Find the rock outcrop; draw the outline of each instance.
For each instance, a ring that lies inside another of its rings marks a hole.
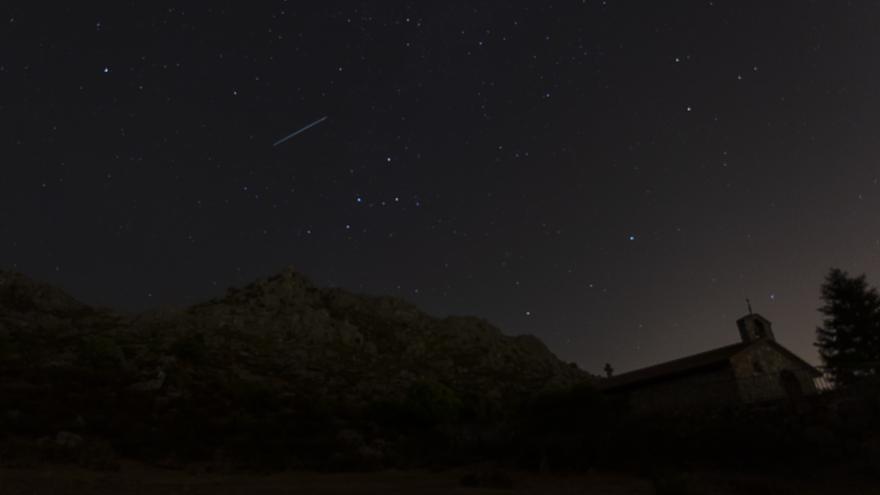
[[[158,432],[181,436],[205,428],[221,436],[255,421],[283,425],[313,421],[355,424],[388,409],[436,421],[462,414],[477,417],[515,405],[543,390],[592,381],[592,377],[571,364],[560,361],[535,336],[508,336],[484,320],[470,317],[433,318],[401,299],[353,294],[344,290],[318,288],[297,272],[290,270],[229,292],[223,297],[185,308],[124,315],[82,304],[55,288],[33,282],[18,273],[0,272],[0,390],[8,410],[0,410],[0,429],[54,435],[61,431],[126,432],[131,438],[155,439]],[[379,447],[364,442],[357,451],[372,452]]]

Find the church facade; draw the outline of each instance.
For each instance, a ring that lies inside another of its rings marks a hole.
[[[818,393],[817,382],[821,374],[817,369],[778,343],[773,334],[771,322],[759,314],[750,314],[737,320],[741,342],[687,357],[607,378],[600,385],[608,395],[625,397],[634,410],[640,412],[670,412],[787,400],[796,400]]]

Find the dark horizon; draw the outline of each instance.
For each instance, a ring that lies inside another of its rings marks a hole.
[[[709,347],[699,347],[698,345],[682,346],[680,354],[671,353],[668,357],[662,357],[654,361],[648,361],[626,368],[621,368],[614,364],[614,372],[618,374],[662,363],[727,345],[741,341],[735,325],[737,318],[749,314],[746,299],[741,304],[746,309],[738,316],[733,317],[728,328],[719,328],[716,334],[724,334],[726,329],[730,335],[723,335],[714,343],[708,343]],[[223,296],[229,288],[242,286],[279,274],[282,269],[271,272],[258,275],[256,278],[209,293],[203,297],[185,302],[169,301],[150,306],[136,307],[127,307],[110,304],[97,303],[82,298],[68,288],[59,286],[83,303],[126,313],[135,313],[166,308],[180,308],[206,301],[212,298]],[[771,318],[776,339],[809,362],[818,366],[822,364],[814,345],[815,333],[796,335],[800,341],[783,336],[794,333],[778,326],[778,323]],[[565,353],[555,348],[542,337],[548,345],[551,351],[565,361],[576,362],[583,369],[597,375],[603,375],[602,365],[587,366],[577,359],[567,359]],[[435,312],[423,306],[418,308],[435,317],[456,316],[470,316],[487,319],[484,315],[476,313],[445,313]],[[418,305],[414,299],[393,294],[354,290],[353,292],[376,296],[391,296],[398,297],[410,303]],[[535,332],[513,333],[489,318],[490,323],[497,326],[508,335],[530,334],[541,336]],[[318,287],[352,289],[335,285],[322,285],[309,277]],[[820,324],[821,317],[817,316],[813,329]],[[306,273],[296,267],[288,266],[283,269],[293,268],[302,274]],[[753,307],[753,312],[767,316]],[[33,279],[39,283],[45,283],[45,280]],[[803,349],[799,348],[797,344],[803,344]],[[819,299],[817,295],[817,306],[819,305]]]
[[[346,1],[296,6],[284,1],[245,6],[225,2],[207,7],[105,2],[63,7],[49,17],[35,4],[10,5],[0,40],[12,49],[0,58],[0,104],[9,156],[0,185],[0,266],[63,288],[85,303],[129,310],[192,304],[292,266],[320,285],[401,297],[436,315],[457,314],[484,317],[508,334],[536,334],[561,358],[598,375],[609,361],[619,373],[737,342],[736,319],[747,313],[745,299],[771,321],[778,341],[814,364],[820,287],[828,268],[838,267],[880,284],[880,65],[880,34],[875,25],[880,3],[688,1],[669,6],[643,2],[633,9],[614,2],[519,1],[487,10],[461,2],[427,5],[402,0],[380,4]],[[328,119],[276,147],[272,144],[326,115]]]

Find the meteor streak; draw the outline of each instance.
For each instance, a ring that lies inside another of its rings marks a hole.
[[[326,120],[329,117],[325,116],[320,119],[315,121],[308,125],[285,137],[277,141],[273,145],[274,148],[280,145],[298,135],[319,124]]]

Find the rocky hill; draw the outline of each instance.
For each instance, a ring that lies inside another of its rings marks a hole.
[[[291,270],[228,292],[224,297],[183,309],[148,312],[133,316],[83,305],[56,288],[34,282],[19,274],[0,271],[0,397],[0,436],[40,438],[65,443],[71,438],[100,438],[129,456],[216,457],[226,451],[294,452],[339,457],[347,448],[361,456],[386,458],[394,445],[406,441],[406,433],[452,424],[487,424],[499,421],[534,394],[593,380],[574,365],[561,362],[535,336],[507,336],[482,319],[466,317],[433,318],[400,299],[360,295],[337,289],[320,289],[299,274]]]

